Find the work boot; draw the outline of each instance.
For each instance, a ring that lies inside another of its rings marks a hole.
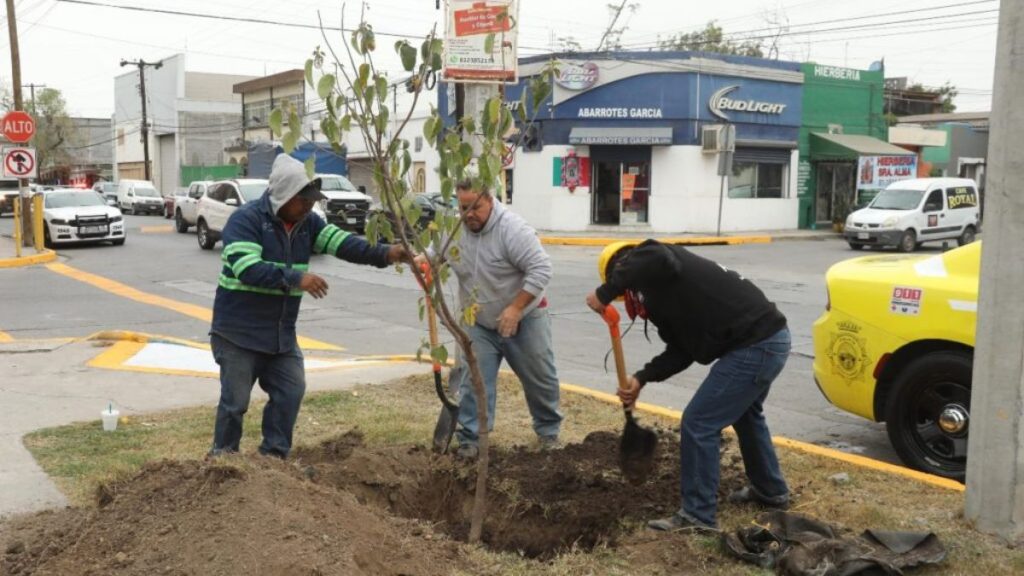
[[[703,523],[681,510],[667,518],[652,520],[647,523],[647,526],[653,530],[674,532],[677,531],[687,531],[701,533],[716,533],[719,531],[717,527]]]
[[[546,435],[544,436],[538,436],[538,445],[541,451],[545,451],[558,449],[562,447],[562,445],[557,435]]]
[[[456,453],[456,458],[463,460],[475,460],[479,455],[479,447],[475,444],[461,444]]]
[[[727,497],[727,502],[734,503],[754,503],[769,508],[784,510],[789,508],[790,503],[788,494],[770,497],[764,495],[752,486],[748,485],[731,493]]]

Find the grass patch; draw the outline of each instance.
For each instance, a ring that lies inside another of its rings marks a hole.
[[[795,496],[793,510],[860,533],[864,528],[936,532],[950,553],[942,566],[917,570],[916,574],[995,574],[1024,571],[1024,551],[1014,549],[998,539],[975,532],[963,518],[963,494],[802,452],[779,449],[783,468]],[[75,505],[90,505],[97,485],[138,471],[144,463],[158,459],[199,459],[205,454],[211,441],[215,408],[207,406],[125,418],[115,433],[103,433],[99,420],[37,431],[25,437],[24,444]],[[369,444],[428,444],[441,406],[433,392],[431,379],[425,375],[382,385],[364,386],[348,391],[309,394],[304,402],[294,434],[298,445],[313,446],[358,427]],[[599,547],[587,553],[567,553],[547,563],[475,549],[471,552],[476,565],[490,567],[486,572],[506,574],[613,574],[658,573],[644,568],[643,556],[626,557],[616,549]],[[562,408],[565,417],[562,440],[577,443],[593,430],[621,430],[623,419],[620,408],[586,397],[563,393]],[[493,441],[499,448],[536,443],[521,389],[513,378],[503,375],[499,385],[498,415]],[[698,559],[706,574],[766,575],[770,573],[724,556],[715,538],[678,536],[683,552]],[[253,452],[259,443],[263,400],[254,402],[246,418],[243,452]],[[748,524],[757,513],[753,508],[721,505],[720,524],[729,530]],[[838,472],[848,472],[852,481],[841,486],[827,480]],[[677,422],[662,421],[663,426],[676,426]]]

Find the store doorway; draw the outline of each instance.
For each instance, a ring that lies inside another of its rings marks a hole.
[[[651,152],[649,147],[591,147],[592,179],[593,185],[591,223],[601,225],[627,225],[648,223],[648,213],[650,190],[650,158]]]
[[[835,221],[845,219],[854,206],[854,198],[856,169],[856,163],[825,163],[816,163],[817,174],[816,181],[816,220],[818,224],[830,225]]]

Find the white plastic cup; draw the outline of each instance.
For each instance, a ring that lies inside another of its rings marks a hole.
[[[111,409],[102,411],[101,414],[104,431],[115,431],[117,427],[119,416],[119,411]]]

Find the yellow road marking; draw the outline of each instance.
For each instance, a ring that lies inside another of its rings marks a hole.
[[[164,308],[208,323],[212,321],[212,312],[209,308],[181,302],[164,297],[144,292],[122,283],[74,268],[62,263],[53,263],[45,265],[49,270],[125,298],[141,303]],[[298,336],[298,342],[301,348],[309,350],[318,350],[341,351],[345,349],[335,345],[304,337]]]
[[[1,331],[0,332],[0,342],[13,342],[14,338],[5,332]]]
[[[769,236],[725,236],[719,237],[707,236],[705,237],[681,237],[657,238],[658,241],[664,244],[689,245],[733,245],[759,243],[771,243],[773,239]],[[606,246],[615,242],[626,241],[639,243],[643,242],[645,238],[630,239],[626,238],[598,237],[575,237],[540,236],[541,244],[552,245],[583,246]]]
[[[157,226],[141,226],[138,230],[142,233],[169,233],[174,231],[173,226],[169,225],[161,225]]]

